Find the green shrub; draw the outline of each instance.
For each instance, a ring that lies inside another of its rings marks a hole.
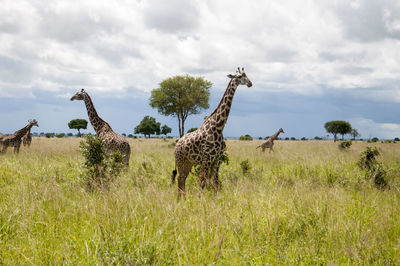
[[[240,163],[240,164],[243,174],[244,174],[248,173],[251,169],[251,166],[248,160],[248,159],[245,160]]]
[[[60,133],[56,134],[56,136],[57,138],[61,138],[65,137],[65,133]]]
[[[46,138],[50,138],[54,137],[54,133],[46,133],[45,136]]]
[[[120,152],[115,152],[112,154],[107,154],[105,147],[104,147],[102,139],[95,137],[91,135],[86,135],[83,141],[80,142],[80,150],[85,159],[84,166],[85,170],[83,175],[81,176],[87,189],[91,191],[97,188],[108,188],[109,184],[115,177],[119,175],[123,166],[122,161],[123,157]]]
[[[365,177],[368,179],[373,179],[374,183],[377,188],[382,189],[386,188],[388,184],[387,183],[386,179],[387,175],[387,171],[385,170],[383,164],[377,161],[376,157],[380,155],[379,151],[376,147],[372,148],[371,147],[367,147],[365,151],[361,153],[360,158],[359,162],[358,160],[358,165],[361,169],[365,170]]]
[[[241,136],[240,135],[239,140],[253,140],[253,139],[250,135],[246,134],[247,135]]]
[[[344,150],[349,149],[351,147],[352,143],[352,141],[348,140],[350,141],[343,141],[338,145],[339,147],[339,149]]]
[[[224,164],[229,165],[229,159],[230,161],[229,156],[229,155],[227,151],[226,152],[226,148],[223,154],[221,159],[222,163],[226,163]]]

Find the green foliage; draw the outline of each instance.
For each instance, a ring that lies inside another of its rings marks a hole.
[[[173,131],[172,130],[172,129],[166,125],[163,125],[161,128],[161,134],[165,135],[165,136]]]
[[[65,133],[60,133],[56,134],[56,136],[57,138],[61,138],[65,137]]]
[[[371,148],[372,147],[367,147],[365,151],[361,153],[360,158],[358,162],[358,166],[362,169],[366,171],[365,175],[367,179],[373,179],[374,183],[377,188],[382,189],[386,188],[388,184],[387,183],[386,179],[387,175],[387,172],[382,164],[383,163],[378,162],[376,157],[380,155],[380,154],[379,150],[375,147]]]
[[[352,129],[350,133],[350,134],[352,137],[354,141],[357,137],[361,136],[360,135],[357,129],[353,128]]]
[[[160,133],[160,124],[158,121],[157,123],[155,117],[145,116],[142,120],[139,125],[135,127],[135,129],[134,133],[137,134],[142,134],[149,137],[149,139],[152,134],[156,134],[159,135]]]
[[[97,188],[108,188],[110,183],[115,177],[119,175],[123,166],[122,160],[123,156],[119,152],[115,152],[112,154],[107,154],[105,147],[104,147],[102,139],[87,134],[84,138],[85,140],[80,142],[80,150],[85,159],[84,165],[85,171],[81,177],[86,187],[90,192]]]
[[[251,169],[252,168],[250,163],[247,158],[246,160],[243,160],[240,164],[240,168],[241,166],[242,172],[243,174],[247,174]]]
[[[196,128],[191,128],[186,132],[189,133],[196,131],[198,128],[194,127]]]
[[[225,150],[223,154],[221,159],[222,163],[226,163],[224,164],[229,165],[229,161],[230,161],[229,155],[226,149]]]
[[[338,140],[337,139],[337,134],[341,134],[342,135],[342,139],[344,139],[344,135],[347,134],[351,133],[352,129],[351,125],[349,122],[340,120],[333,120],[335,121],[330,121],[325,123],[324,127],[328,133],[330,133],[334,135],[334,141]]]
[[[68,123],[68,127],[71,129],[77,129],[79,137],[81,136],[80,129],[87,129],[87,127],[88,121],[84,119],[73,119]]]
[[[45,136],[47,138],[52,138],[56,135],[53,133],[46,133]]]
[[[240,135],[239,140],[241,140],[244,141],[242,140],[248,141],[249,140],[253,140],[253,139],[250,135],[246,134],[247,135],[241,136]]]
[[[342,150],[349,149],[351,147],[352,143],[352,141],[342,141],[338,146],[340,147],[338,148]]]
[[[184,123],[188,116],[194,114],[198,114],[203,109],[207,109],[209,106],[210,87],[213,86],[211,82],[205,80],[201,77],[192,77],[188,75],[183,76],[175,76],[165,80],[160,83],[160,87],[152,90],[150,100],[150,106],[157,109],[160,114],[167,116],[173,116],[177,117],[179,124],[179,130],[180,138],[184,133]]]

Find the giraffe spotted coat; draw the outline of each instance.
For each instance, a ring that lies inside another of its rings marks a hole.
[[[22,140],[21,140],[23,136],[27,134],[27,133],[33,126],[37,126],[38,128],[38,122],[35,120],[28,120],[28,125],[23,128],[19,130],[14,132],[12,135],[6,136],[2,136],[0,139],[1,149],[0,153],[5,153],[8,147],[14,147],[14,153],[19,153],[19,151],[21,144]]]
[[[221,161],[226,145],[222,133],[225,125],[228,118],[233,99],[236,89],[239,85],[246,85],[251,88],[252,83],[243,70],[238,69],[237,73],[228,75],[230,81],[220,102],[217,108],[208,116],[199,129],[187,134],[180,138],[176,145],[175,152],[175,169],[172,176],[172,183],[174,183],[176,175],[179,173],[178,178],[178,198],[185,195],[185,182],[187,177],[193,166],[200,165],[200,192],[209,181],[213,177],[213,184],[215,192],[219,185],[218,174]]]
[[[99,138],[102,138],[104,146],[109,153],[119,151],[123,156],[123,162],[127,167],[129,164],[131,150],[128,142],[125,137],[118,133],[114,132],[109,124],[99,117],[89,94],[83,89],[71,97],[71,101],[78,100],[84,101],[86,106],[89,119],[91,123]]]

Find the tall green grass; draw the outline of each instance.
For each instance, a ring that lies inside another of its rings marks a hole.
[[[34,138],[30,148],[22,148],[18,156],[11,152],[0,156],[0,264],[193,264],[400,264],[400,201],[399,194],[400,172],[400,144],[354,142],[349,151],[340,151],[336,143],[323,141],[276,141],[273,154],[263,153],[255,149],[261,142],[226,141],[230,158],[229,165],[223,164],[220,169],[221,189],[216,196],[212,190],[205,191],[202,198],[198,197],[198,179],[194,174],[187,177],[187,200],[177,202],[177,186],[170,187],[170,176],[174,167],[173,146],[174,140],[140,139],[131,140],[132,154],[129,169],[106,190],[86,191],[81,179],[83,158],[78,151],[80,140],[75,138],[53,139]],[[382,154],[378,159],[387,168],[389,189],[377,190],[374,185],[357,166],[359,155],[368,146],[378,146]],[[247,159],[251,169],[243,174],[240,163]]]

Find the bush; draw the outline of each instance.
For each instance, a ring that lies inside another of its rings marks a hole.
[[[57,138],[61,138],[65,137],[65,133],[60,133],[56,134],[56,136]]]
[[[221,159],[222,163],[226,163],[224,164],[229,165],[229,159],[230,161],[229,156],[229,155],[227,151],[226,152],[226,148],[223,154]]]
[[[308,140],[306,137],[302,137],[301,140],[303,141]]]
[[[400,138],[396,137],[394,139],[395,142],[400,141]]]
[[[377,162],[376,156],[380,155],[380,154],[379,150],[375,147],[367,147],[365,151],[361,153],[360,158],[358,162],[358,165],[361,169],[369,171],[373,169],[376,166]]]
[[[245,141],[249,140],[253,140],[253,139],[250,135],[246,134],[247,135],[241,136],[240,135],[239,140],[247,140]]]
[[[248,160],[247,159],[243,161],[240,164],[243,174],[245,174],[249,172],[251,170],[251,166]]]
[[[372,148],[371,147],[367,147],[365,151],[361,153],[360,158],[358,162],[358,166],[362,169],[366,171],[365,176],[368,179],[373,179],[374,183],[377,188],[382,189],[386,188],[388,184],[387,183],[386,179],[387,175],[387,171],[385,170],[383,164],[377,161],[376,157],[380,155],[379,151],[376,147]]]
[[[46,133],[45,136],[46,138],[50,138],[54,137],[55,134],[53,133]]]
[[[80,150],[85,159],[84,165],[85,171],[83,175],[81,176],[87,189],[91,191],[97,188],[108,188],[109,184],[115,177],[119,175],[123,166],[122,161],[123,157],[120,152],[115,152],[112,154],[107,154],[102,139],[90,135],[86,135],[83,141],[80,142]]]
[[[374,143],[380,140],[376,137],[374,137],[366,142],[370,143],[372,143],[370,142]]]
[[[342,150],[349,149],[351,147],[352,143],[352,141],[342,141],[338,146],[340,147],[338,148]]]

